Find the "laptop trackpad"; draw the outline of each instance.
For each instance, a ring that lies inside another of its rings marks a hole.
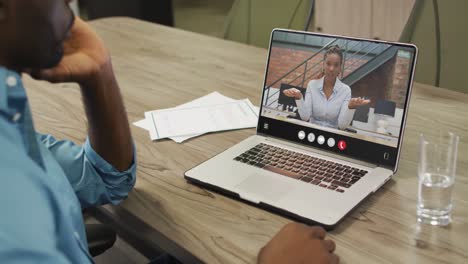
[[[261,173],[254,173],[249,176],[235,187],[235,189],[242,198],[250,201],[255,203],[264,202],[269,203],[274,202],[279,200],[293,188],[288,182],[284,182],[270,175],[266,175]]]

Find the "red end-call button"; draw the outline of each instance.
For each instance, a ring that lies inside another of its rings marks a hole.
[[[340,140],[338,143],[338,145],[337,145],[340,150],[342,151],[346,149],[347,145],[347,144],[344,140]]]

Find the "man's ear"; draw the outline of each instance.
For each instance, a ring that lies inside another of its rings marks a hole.
[[[2,22],[7,19],[7,14],[8,0],[0,0],[0,22]]]
[[[5,2],[4,0],[0,0],[0,21],[3,21],[6,17]]]

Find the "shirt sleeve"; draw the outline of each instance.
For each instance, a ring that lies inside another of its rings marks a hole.
[[[347,93],[345,99],[342,104],[340,110],[338,118],[338,128],[340,129],[344,129],[349,126],[353,118],[355,110],[353,109],[349,109],[348,105],[351,98],[351,93],[350,88],[347,87]]]
[[[305,98],[297,100],[296,99],[296,103],[300,117],[303,121],[309,121],[312,115],[312,92],[313,86],[312,81],[310,81],[307,88],[305,95]]]
[[[110,203],[117,204],[128,196],[128,194],[135,184],[136,178],[136,153],[134,147],[132,164],[127,170],[120,172],[114,167],[100,156],[92,147],[88,138],[83,146],[74,143],[68,140],[56,140],[53,136],[38,134],[39,139],[52,154],[56,159],[64,171],[76,194],[83,208]]]

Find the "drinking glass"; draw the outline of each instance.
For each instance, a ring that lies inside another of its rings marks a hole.
[[[434,134],[420,135],[420,148],[418,170],[419,183],[417,213],[418,222],[443,226],[448,225],[451,221],[451,214],[453,206],[452,199],[452,193],[455,180],[459,137],[450,132]]]

